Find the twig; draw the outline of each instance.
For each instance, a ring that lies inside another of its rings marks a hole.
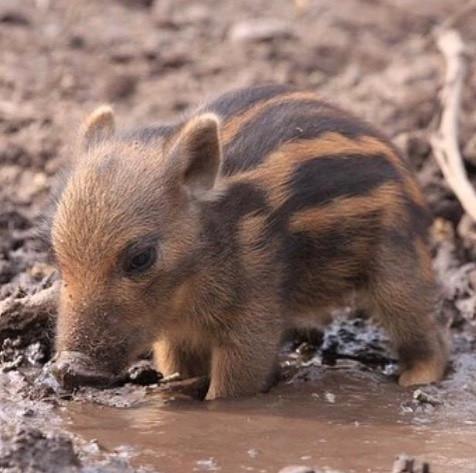
[[[472,219],[476,222],[476,193],[469,180],[464,166],[458,143],[458,117],[460,109],[462,86],[465,73],[464,52],[464,44],[458,32],[454,30],[448,30],[438,34],[437,43],[438,47],[446,59],[447,67],[445,80],[441,96],[442,113],[439,130],[431,137],[430,141],[433,148],[434,155],[446,180],[459,200],[464,209]]]
[[[153,389],[152,393],[157,393],[159,392],[173,397],[186,398],[190,398],[198,400],[203,400],[205,397],[209,387],[209,377],[204,376],[180,380],[169,380],[167,381],[161,380],[159,386]]]

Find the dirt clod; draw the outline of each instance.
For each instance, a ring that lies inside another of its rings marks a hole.
[[[154,369],[153,364],[149,361],[143,360],[134,364],[129,368],[128,373],[128,379],[131,383],[145,386],[158,383],[161,379],[162,375]]]
[[[395,461],[392,469],[392,473],[430,473],[430,467],[428,463],[424,463],[418,464],[415,459],[410,457],[406,455],[400,455]]]
[[[0,433],[0,470],[6,473],[72,473],[77,472],[80,465],[79,459],[74,450],[71,439],[62,435],[46,435],[38,429],[33,429],[21,428],[9,434],[4,432]]]

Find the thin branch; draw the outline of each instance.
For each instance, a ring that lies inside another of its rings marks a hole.
[[[458,32],[454,30],[448,30],[438,34],[437,43],[438,47],[445,58],[447,65],[445,80],[441,95],[442,115],[439,129],[430,139],[435,157],[447,182],[459,200],[464,209],[471,218],[476,222],[476,193],[467,175],[459,148],[458,139],[458,120],[461,104],[462,87],[466,69],[464,59],[464,44]]]

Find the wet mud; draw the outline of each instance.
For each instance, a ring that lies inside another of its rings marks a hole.
[[[428,134],[434,128],[439,115],[437,96],[445,67],[432,38],[434,30],[449,23],[461,32],[468,49],[460,141],[469,177],[476,183],[476,126],[475,13],[459,10],[459,2],[444,0],[396,0],[288,1],[125,1],[4,0],[0,7],[0,472],[153,472],[211,471],[238,472],[319,471],[347,473],[476,473],[476,232],[442,178],[432,155]],[[130,369],[118,387],[106,390],[84,389],[73,393],[60,390],[49,369],[54,352],[55,272],[37,234],[57,172],[65,166],[78,121],[99,102],[112,101],[124,126],[169,120],[222,90],[267,81],[288,83],[312,89],[381,127],[413,162],[435,218],[432,233],[434,265],[442,287],[440,315],[454,339],[451,364],[444,382],[419,389],[401,389],[396,383],[396,362],[382,331],[362,314],[344,311],[325,333],[290,342],[282,352],[282,379],[269,393],[238,401],[204,403],[200,400],[208,380],[163,380],[146,359]],[[413,460],[394,461],[403,452]]]
[[[65,418],[72,431],[88,439],[95,439],[109,448],[125,444],[131,445],[138,455],[132,458],[132,464],[146,465],[163,472],[188,471],[214,471],[237,472],[241,471],[276,472],[289,464],[331,468],[348,472],[389,472],[393,458],[403,452],[430,464],[434,473],[453,471],[471,473],[475,472],[474,447],[476,440],[476,430],[471,422],[458,424],[442,419],[432,419],[418,403],[409,400],[410,396],[382,377],[368,373],[357,373],[353,367],[332,370],[314,370],[315,381],[280,385],[269,394],[246,400],[207,404],[198,402],[172,401],[165,402],[160,396],[152,395],[137,408],[118,411],[110,408],[98,410],[97,406],[87,403],[76,404],[69,408]],[[101,428],[97,430],[93,421],[100,415],[102,420]]]

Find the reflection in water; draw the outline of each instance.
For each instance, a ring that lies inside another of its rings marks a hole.
[[[411,399],[411,391],[404,391],[394,384],[370,374],[330,370],[323,373],[319,381],[281,385],[269,393],[254,398],[235,401],[220,401],[209,403],[194,401],[165,401],[160,397],[152,395],[138,407],[125,409],[107,408],[88,403],[70,403],[66,412],[70,430],[88,439],[96,439],[103,445],[111,449],[126,444],[132,446],[138,454],[133,461],[138,465],[149,466],[163,473],[176,473],[189,471],[258,472],[275,472],[288,464],[302,464],[339,469],[349,473],[388,473],[395,455],[405,452],[431,462],[433,473],[475,473],[476,428],[461,421],[431,421],[431,416],[426,415],[427,422],[415,422],[415,414],[402,414],[401,403]]]

